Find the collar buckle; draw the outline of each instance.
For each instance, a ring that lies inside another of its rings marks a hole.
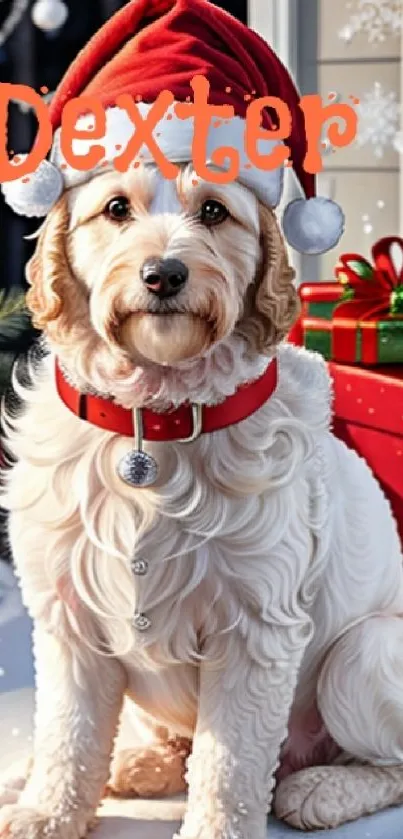
[[[171,442],[188,443],[195,441],[202,434],[202,421],[203,417],[202,410],[202,404],[198,403],[192,403],[191,407],[192,413],[192,432],[190,436],[183,438],[177,438]],[[134,448],[138,451],[142,451],[144,438],[143,421],[142,408],[134,408],[133,413],[134,439]]]
[[[191,407],[192,409],[192,433],[189,437],[185,438],[178,438],[175,442],[185,443],[189,443],[194,441],[201,435],[202,431],[202,405],[199,403],[192,403]]]

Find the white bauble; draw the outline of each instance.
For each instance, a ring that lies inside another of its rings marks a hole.
[[[68,16],[68,10],[63,0],[37,0],[32,10],[32,19],[35,25],[41,30],[50,32],[58,29],[63,26]]]

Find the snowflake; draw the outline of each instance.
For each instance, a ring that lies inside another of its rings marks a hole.
[[[385,90],[380,83],[376,82],[371,90],[363,95],[360,102],[356,107],[358,118],[358,128],[356,142],[359,147],[369,145],[373,147],[373,151],[376,158],[382,158],[385,150],[394,144],[397,133],[401,107],[397,101],[397,96],[395,92]]]
[[[368,37],[369,43],[384,42],[387,36],[392,35],[396,36],[403,30],[403,0],[356,0],[355,8],[355,12],[352,13],[348,22],[339,32],[339,37],[349,44],[357,33],[365,33]],[[347,7],[351,7],[351,2]]]

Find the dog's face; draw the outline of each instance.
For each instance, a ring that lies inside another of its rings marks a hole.
[[[35,255],[28,266],[27,276],[32,287],[28,299],[36,324],[45,330],[57,351],[58,345],[80,340],[79,335],[92,333],[113,353],[120,355],[133,365],[174,365],[184,360],[201,356],[236,330],[248,340],[253,351],[269,352],[289,329],[296,312],[296,297],[282,239],[272,212],[263,207],[249,190],[237,183],[220,186],[201,181],[189,166],[183,168],[175,181],[165,181],[155,167],[143,166],[123,174],[111,170],[95,177],[88,183],[73,190],[59,202],[44,225]]]

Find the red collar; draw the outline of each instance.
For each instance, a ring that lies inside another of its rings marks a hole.
[[[200,433],[213,432],[238,423],[253,414],[267,401],[276,389],[278,376],[278,366],[277,359],[273,359],[268,365],[264,373],[254,382],[241,386],[233,395],[228,397],[221,404],[214,406],[196,406],[189,403],[184,403],[172,411],[161,413],[145,408],[136,413],[142,425],[142,439],[152,441],[189,441],[198,437]],[[109,400],[97,396],[82,394],[67,381],[56,361],[56,385],[59,396],[72,413],[98,427],[124,436],[133,437],[135,433],[135,422],[136,412],[124,408]]]

